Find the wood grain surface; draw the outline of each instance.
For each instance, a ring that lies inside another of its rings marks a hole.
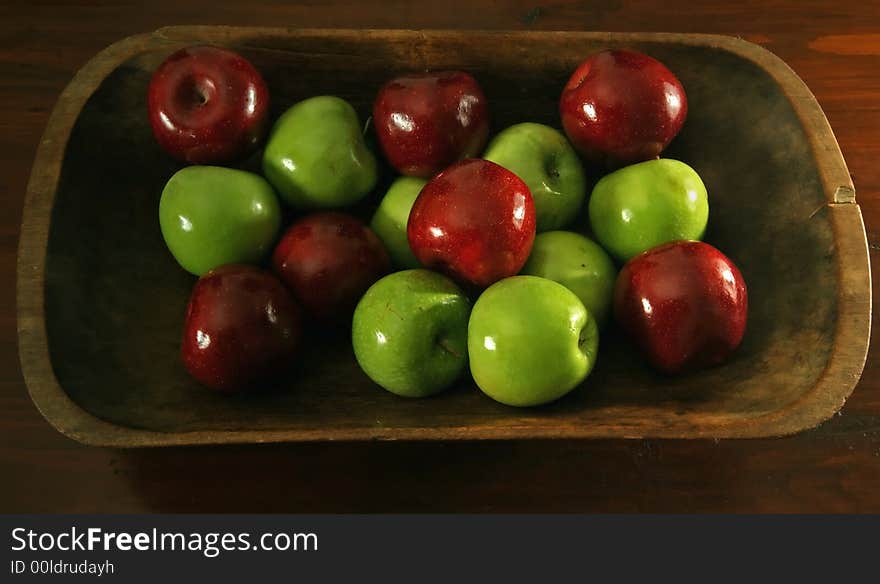
[[[851,171],[867,229],[872,260],[880,249],[880,42],[880,5],[876,1],[707,3],[631,1],[587,2],[332,2],[291,5],[281,2],[158,2],[30,3],[26,8],[7,2],[0,6],[0,226],[0,472],[0,512],[264,512],[429,511],[818,512],[880,512],[880,363],[872,349],[861,381],[839,416],[814,430],[783,439],[738,440],[542,441],[428,443],[340,443],[125,451],[83,447],[55,432],[34,409],[21,378],[16,347],[14,277],[22,198],[37,145],[54,102],[75,71],[100,49],[126,36],[172,24],[216,24],[312,27],[437,28],[701,32],[737,35],[762,45],[783,58],[809,85],[828,116]]]

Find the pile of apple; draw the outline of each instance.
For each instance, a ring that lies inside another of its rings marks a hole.
[[[680,81],[659,61],[634,51],[616,50],[594,53],[576,69],[562,92],[559,108],[564,133],[536,123],[517,123],[489,140],[489,103],[474,77],[464,72],[427,72],[390,79],[378,92],[367,131],[349,102],[334,96],[317,96],[292,105],[269,129],[269,91],[259,72],[239,54],[215,47],[192,47],[173,54],[153,73],[148,96],[150,121],[157,140],[169,153],[189,164],[169,178],[159,204],[160,228],[168,248],[181,267],[198,276],[186,311],[181,352],[186,369],[203,385],[225,391],[252,387],[284,373],[295,363],[302,330],[350,330],[355,356],[363,371],[378,385],[400,396],[423,397],[447,389],[468,370],[483,393],[507,405],[532,406],[558,399],[582,383],[595,365],[600,331],[611,315],[657,369],[669,373],[720,364],[740,345],[747,321],[747,292],[740,270],[717,249],[701,241],[709,216],[707,190],[698,174],[684,162],[658,157],[686,122],[687,99]],[[377,206],[369,226],[344,210],[375,192],[380,164],[364,137],[373,130],[386,160],[399,174]],[[609,168],[588,197],[589,225],[576,224],[588,184],[585,168]],[[262,147],[262,176],[230,166]],[[282,205],[296,217],[282,233]]]

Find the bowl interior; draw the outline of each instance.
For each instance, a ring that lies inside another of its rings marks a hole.
[[[46,270],[46,322],[52,365],[60,384],[76,403],[97,417],[124,426],[163,431],[267,429],[348,430],[403,427],[519,427],[525,437],[534,429],[589,427],[593,434],[653,435],[674,427],[684,433],[720,423],[736,423],[784,409],[812,387],[828,362],[837,318],[836,250],[815,161],[802,125],[777,83],[756,64],[721,49],[662,42],[626,43],[660,59],[678,75],[687,90],[690,117],[665,155],[693,165],[706,183],[711,201],[707,239],[739,264],[749,287],[750,311],[746,340],[731,361],[719,368],[677,377],[656,376],[612,326],[603,332],[598,364],[584,385],[554,404],[526,411],[502,406],[482,395],[468,378],[447,393],[425,400],[402,400],[376,387],[357,367],[347,335],[310,335],[297,368],[275,387],[247,395],[220,396],[199,387],[185,373],[178,356],[183,313],[194,278],[179,268],[163,244],[156,213],[164,182],[180,167],[155,144],[147,121],[145,97],[150,74],[173,47],[142,53],[118,67],[87,102],[69,139],[53,210]],[[330,93],[351,101],[365,121],[378,87],[393,74],[428,68],[468,70],[479,80],[491,104],[493,132],[524,120],[560,127],[556,101],[569,74],[586,54],[610,45],[588,40],[519,38],[515,44],[487,36],[477,43],[463,35],[414,43],[365,35],[359,38],[327,40],[317,49],[305,39],[269,38],[235,46],[262,71],[271,89],[275,116],[299,99]],[[367,218],[391,177],[387,172],[380,189],[354,211]],[[242,166],[259,168],[256,156]]]

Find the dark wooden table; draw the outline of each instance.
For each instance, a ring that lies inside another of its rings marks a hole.
[[[333,1],[295,5],[267,1],[233,3],[220,1],[32,2],[25,8],[7,0],[0,7],[0,333],[0,512],[480,512],[596,511],[627,512],[880,512],[880,356],[872,349],[861,381],[839,416],[817,428],[790,438],[734,441],[525,441],[474,443],[392,443],[287,445],[123,451],[83,447],[55,432],[41,417],[26,394],[17,359],[14,281],[22,199],[37,144],[55,100],[75,71],[101,48],[125,36],[172,24],[284,25],[294,27],[454,28],[704,32],[738,35],[767,47],[788,62],[813,90],[833,126],[855,182],[874,259],[880,247],[880,4],[877,0],[793,1],[738,3],[723,1],[697,3],[679,0],[532,1]]]

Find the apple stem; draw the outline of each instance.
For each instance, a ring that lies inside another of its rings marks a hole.
[[[373,119],[370,115],[366,120],[363,128],[362,135],[367,136],[367,135],[372,124]]]
[[[449,339],[444,338],[440,340],[439,339],[438,343],[444,350],[456,357],[460,357],[462,355],[450,344]]]

